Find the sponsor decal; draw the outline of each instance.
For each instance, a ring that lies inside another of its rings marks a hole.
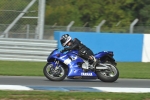
[[[81,76],[93,76],[93,74],[91,73],[81,73]]]
[[[77,58],[77,56],[71,56],[72,61],[73,60],[76,60]]]
[[[60,59],[62,59],[67,56],[65,55],[63,56],[61,56]]]
[[[64,63],[64,64],[68,65],[71,61],[69,58],[65,60]]]

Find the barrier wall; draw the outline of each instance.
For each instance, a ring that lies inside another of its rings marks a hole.
[[[142,62],[150,62],[150,34],[144,34],[143,43],[143,47],[142,58]]]
[[[150,38],[146,38],[150,36],[150,35],[143,36],[145,35],[141,34],[133,34],[125,33],[127,34],[121,33],[107,33],[83,32],[62,32],[56,31],[54,34],[54,38],[59,41],[60,40],[60,37],[64,34],[68,34],[73,38],[77,38],[81,40],[83,44],[84,44],[88,47],[92,49],[94,53],[97,53],[101,51],[113,51],[114,53],[114,59],[115,57],[116,61],[123,62],[142,62],[140,61],[146,62],[150,61],[149,56],[150,58],[150,53],[147,57],[147,54],[142,50],[147,50],[150,51],[150,45],[148,48],[148,46],[150,43]],[[58,42],[58,48],[62,48],[60,42]],[[145,43],[145,44],[143,47],[143,43]],[[143,48],[144,46],[144,49]]]

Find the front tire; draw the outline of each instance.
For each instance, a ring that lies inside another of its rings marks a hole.
[[[58,68],[56,69],[53,65],[53,64],[48,63],[44,66],[43,70],[43,74],[44,72],[45,77],[52,81],[63,81],[65,78],[67,74],[67,70],[60,64]]]
[[[106,63],[106,64],[109,68],[110,69],[96,70],[97,77],[102,81],[105,82],[115,82],[119,77],[119,72],[117,68],[117,67],[112,64],[110,64]]]

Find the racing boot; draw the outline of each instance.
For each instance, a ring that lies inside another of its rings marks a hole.
[[[92,63],[89,64],[92,65],[91,69],[94,70],[97,64],[98,65],[99,64],[99,60],[97,60],[94,56],[90,56],[92,57]]]

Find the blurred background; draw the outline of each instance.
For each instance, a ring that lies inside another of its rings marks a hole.
[[[64,34],[63,31],[69,34],[82,40],[82,42],[89,46],[95,53],[102,50],[110,50],[114,51],[116,60],[119,61],[146,62],[150,62],[150,43],[150,0],[0,0],[0,59],[5,60],[25,60],[29,61],[33,60],[38,61],[45,61],[48,54],[56,48],[61,48],[59,41],[61,35]],[[94,39],[91,41],[89,40]]]
[[[149,34],[150,32],[150,1],[148,0],[87,0],[32,0],[0,0],[0,33],[1,37],[19,38],[38,39],[54,39],[54,31],[66,31],[83,32],[87,32],[116,33],[141,33],[139,34],[145,33]]]

